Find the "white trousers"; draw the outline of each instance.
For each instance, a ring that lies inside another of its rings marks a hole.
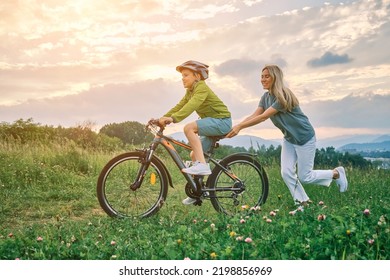
[[[281,175],[291,194],[295,202],[303,202],[309,200],[309,198],[304,189],[301,183],[314,184],[325,186],[329,186],[331,184],[333,176],[333,170],[313,170],[316,147],[316,139],[315,136],[304,145],[295,145],[283,139],[281,153]]]

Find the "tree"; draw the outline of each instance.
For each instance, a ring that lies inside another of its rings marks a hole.
[[[122,140],[126,144],[138,145],[146,142],[150,142],[153,138],[153,135],[149,132],[145,130],[145,126],[139,122],[133,121],[125,121],[127,122],[107,124],[100,129],[99,133],[104,134],[111,137],[116,137]]]

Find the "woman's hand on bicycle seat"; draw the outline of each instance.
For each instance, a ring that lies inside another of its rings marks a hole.
[[[231,138],[239,134],[239,133],[241,129],[237,124],[236,126],[234,126],[231,130],[225,137],[226,138]]]

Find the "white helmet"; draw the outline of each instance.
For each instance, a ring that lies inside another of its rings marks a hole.
[[[177,72],[181,72],[184,68],[189,69],[201,75],[201,79],[204,80],[208,78],[208,68],[209,66],[200,62],[199,62],[191,60],[189,61],[187,61],[180,65],[176,67]]]

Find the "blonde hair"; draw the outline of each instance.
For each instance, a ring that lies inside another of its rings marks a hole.
[[[270,75],[272,79],[272,84],[270,90],[269,88],[270,93],[274,95],[281,106],[286,110],[291,112],[293,108],[299,105],[299,101],[292,91],[284,85],[283,78],[283,73],[281,69],[276,65],[267,65],[262,69],[262,73],[266,69],[268,70]]]

